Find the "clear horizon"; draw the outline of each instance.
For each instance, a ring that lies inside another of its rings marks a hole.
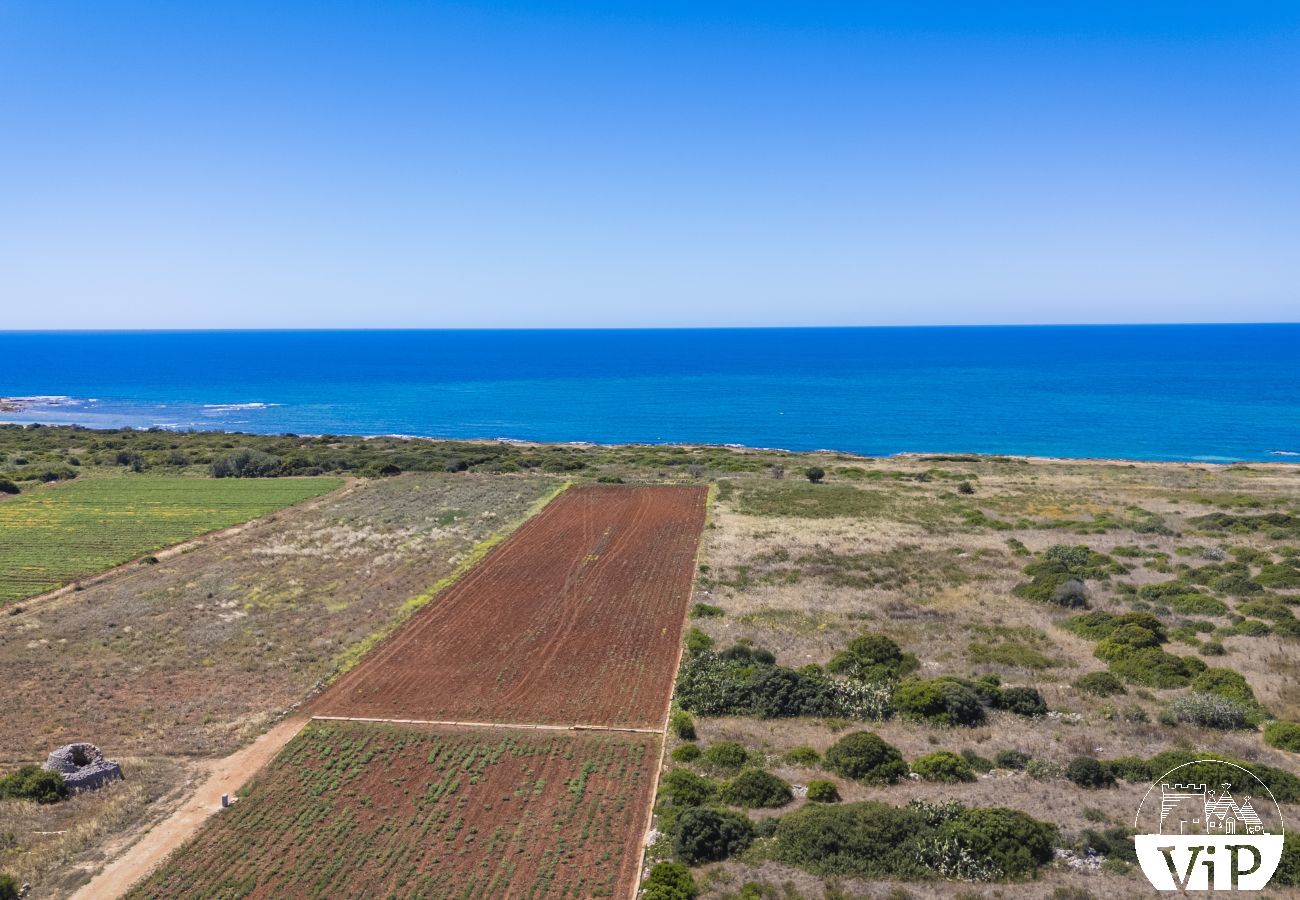
[[[976,10],[963,4],[669,3],[225,3],[218,5],[0,1],[0,108],[10,139],[0,145],[0,290],[8,330],[871,327],[1189,324],[1295,322],[1300,304],[1300,109],[1300,5],[1011,3]]]

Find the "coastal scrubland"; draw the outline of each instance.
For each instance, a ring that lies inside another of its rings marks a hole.
[[[281,475],[349,475],[355,484],[304,508],[277,512],[240,534],[0,619],[0,686],[15,717],[0,753],[11,766],[35,760],[66,735],[92,740],[122,756],[154,744],[200,755],[226,752],[358,659],[432,594],[480,542],[567,482],[685,484],[712,487],[647,851],[648,896],[659,898],[1058,897],[1145,896],[1127,832],[1150,781],[1188,759],[1216,757],[1245,764],[1270,786],[1288,820],[1300,820],[1300,517],[1300,466],[1167,464],[941,455],[871,458],[718,448],[557,446],[411,440],[0,428],[4,473],[21,491],[0,504],[68,486],[15,476],[77,457],[76,480],[158,477],[275,482]],[[1269,896],[1286,896],[1300,878],[1300,848],[1292,840]],[[88,680],[111,691],[106,699],[83,698]],[[830,835],[856,837],[832,848]]]

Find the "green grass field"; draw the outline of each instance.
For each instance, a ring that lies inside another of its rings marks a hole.
[[[38,594],[206,532],[238,524],[335,489],[343,483],[337,478],[251,479],[247,480],[182,477],[131,476],[82,480],[31,492],[0,503],[0,605]]]

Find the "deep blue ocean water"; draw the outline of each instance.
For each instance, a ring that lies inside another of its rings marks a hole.
[[[0,397],[64,397],[0,415],[6,421],[263,432],[385,434],[554,441],[731,443],[798,450],[833,449],[880,455],[909,451],[998,453],[1143,459],[1300,461],[1300,415],[1300,325],[1143,326],[562,331],[0,332]]]

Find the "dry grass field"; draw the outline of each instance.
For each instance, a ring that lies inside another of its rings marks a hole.
[[[473,560],[476,546],[516,524],[562,482],[543,477],[415,474],[365,482],[310,509],[282,511],[255,523],[244,531],[152,565],[143,565],[85,589],[0,615],[0,772],[43,760],[50,750],[69,741],[90,740],[124,763],[127,789],[86,795],[54,808],[76,824],[71,836],[31,834],[39,830],[8,824],[31,814],[0,800],[0,867],[33,882],[37,896],[65,896],[112,847],[121,847],[142,823],[161,817],[180,796],[177,792],[145,791],[151,772],[166,770],[177,785],[191,778],[190,760],[222,756],[258,734],[418,607],[457,566]]]
[[[964,458],[837,459],[820,454],[825,481],[810,485],[800,465],[787,465],[783,478],[743,475],[723,478],[702,553],[695,600],[713,607],[689,623],[712,640],[713,654],[739,642],[771,651],[778,667],[824,666],[856,636],[886,635],[917,660],[910,678],[997,676],[1003,686],[1031,686],[1041,694],[1049,714],[1029,717],[993,709],[974,727],[933,725],[901,714],[866,722],[840,716],[777,718],[695,715],[696,741],[672,740],[668,749],[735,741],[752,751],[749,761],[796,786],[793,803],[746,813],[756,823],[805,806],[800,789],[816,778],[834,782],[843,801],[876,800],[900,807],[914,799],[1012,807],[1059,826],[1063,841],[1082,850],[1088,832],[1129,825],[1148,784],[1120,781],[1108,790],[1080,788],[1063,775],[1074,758],[1150,757],[1165,750],[1194,748],[1296,772],[1300,755],[1266,746],[1257,726],[1227,729],[1161,722],[1162,710],[1194,690],[1127,683],[1122,695],[1098,697],[1073,686],[1081,676],[1108,668],[1093,652],[1098,643],[1062,626],[1090,609],[1118,614],[1145,610],[1158,618],[1170,637],[1163,649],[1244,675],[1260,708],[1282,720],[1300,720],[1300,633],[1285,620],[1300,602],[1300,583],[1286,573],[1300,547],[1294,516],[1300,511],[1300,469],[1288,466],[1207,466]],[[1148,887],[1137,868],[1117,862],[1086,875],[1061,864],[1047,865],[1032,882],[991,885],[941,881],[883,882],[819,876],[773,861],[761,832],[750,851],[693,870],[707,897],[1075,897],[1138,896]],[[843,735],[863,729],[876,733],[909,760],[942,749],[992,761],[1000,751],[1018,751],[1033,759],[1032,772],[995,768],[963,784],[906,779],[894,785],[867,785],[832,773],[822,763],[794,764],[785,755],[803,746],[822,754]],[[1021,596],[1016,588],[1032,580],[1023,570],[1056,545],[1085,546],[1121,565],[1124,571],[1082,580],[1087,610]],[[1179,612],[1142,585],[1187,579],[1220,605],[1221,614]],[[673,802],[660,793],[660,828],[666,832],[651,857],[672,860]],[[666,765],[727,781],[692,753]],[[1225,514],[1239,516],[1281,515],[1270,525],[1233,521],[1225,527],[1205,518]],[[1243,586],[1217,569],[1247,559]],[[1300,820],[1300,803],[1282,804],[1290,820]],[[1209,565],[1214,577],[1201,577],[1194,570]]]

